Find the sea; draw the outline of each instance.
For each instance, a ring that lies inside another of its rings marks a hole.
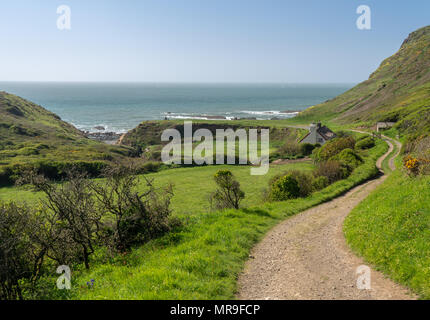
[[[80,130],[91,132],[110,132],[123,133],[135,127],[144,120],[171,119],[206,119],[215,121],[221,119],[249,118],[258,119],[284,119],[294,117],[298,112],[332,98],[352,88],[355,84],[192,84],[158,83],[83,83],[71,82],[67,83],[59,82],[0,82],[0,90],[15,94],[38,104],[60,116],[63,120],[72,124]]]

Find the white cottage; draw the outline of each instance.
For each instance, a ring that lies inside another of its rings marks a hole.
[[[309,132],[304,138],[299,141],[299,143],[303,143],[318,144],[322,145],[326,143],[328,141],[336,137],[336,134],[330,130],[330,129],[325,126],[322,126],[321,123],[312,123],[309,128]]]

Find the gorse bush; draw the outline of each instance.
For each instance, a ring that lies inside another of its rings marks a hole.
[[[301,151],[301,147],[298,143],[292,142],[287,142],[278,149],[278,153],[282,156],[287,157],[292,157],[300,155],[302,150]]]
[[[363,159],[353,150],[348,148],[343,150],[339,153],[330,159],[331,160],[338,161],[340,162],[347,167],[348,167],[349,171],[351,172],[356,168],[363,163]]]
[[[363,139],[362,139],[357,142],[355,147],[358,149],[369,149],[374,147],[375,146],[375,142],[373,138],[371,137],[367,137]]]
[[[291,170],[275,176],[269,181],[269,189],[266,193],[269,199],[268,200],[276,200],[277,196],[272,196],[274,187],[279,189],[279,185],[277,185],[280,179],[286,176],[292,177],[297,183],[299,189],[298,193],[298,197],[306,197],[311,194],[313,190],[312,183],[314,179],[312,173],[298,170]]]
[[[330,161],[320,162],[314,172],[315,177],[318,177],[323,176],[327,178],[330,184],[331,184],[339,180],[341,180],[345,178],[349,175],[349,171],[346,166],[341,163],[341,162],[333,160]]]
[[[354,138],[350,135],[345,133],[330,141],[321,147],[311,145],[307,146],[303,145],[305,149],[309,152],[313,149],[312,155],[318,167],[311,173],[300,171],[292,171],[283,173],[272,178],[269,183],[269,188],[264,191],[263,198],[274,201],[281,201],[298,197],[306,197],[312,194],[312,192],[323,189],[335,182],[346,178],[358,167],[365,162],[361,156],[354,150],[355,142]]]
[[[326,161],[333,157],[345,149],[355,149],[355,142],[354,137],[348,136],[346,137],[336,138],[329,141],[320,148],[315,149],[313,153],[313,157],[316,162]]]
[[[273,155],[272,153],[272,159],[279,158],[286,158],[291,159],[300,158],[311,155],[316,146],[312,144],[307,143],[301,144],[299,144],[295,142],[287,142],[279,148],[278,149]]]
[[[271,200],[276,201],[282,201],[299,197],[300,195],[300,190],[299,183],[294,176],[290,173],[275,180],[271,187],[269,195]]]
[[[315,145],[308,143],[302,143],[304,144],[300,144],[300,149],[301,153],[303,156],[307,156],[311,155],[313,151],[316,147]]]
[[[210,197],[211,206],[214,205],[216,209],[225,209],[232,208],[239,209],[240,203],[244,198],[245,194],[240,188],[240,182],[236,181],[231,171],[227,170],[220,170],[214,175],[214,179],[218,187],[218,188]]]
[[[329,179],[325,176],[317,176],[319,177],[315,177],[315,178],[312,182],[312,187],[313,191],[317,191],[321,190],[325,188],[330,185]]]

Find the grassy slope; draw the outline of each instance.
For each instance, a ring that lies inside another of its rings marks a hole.
[[[322,104],[308,109],[292,120],[292,123],[304,123],[313,120],[321,120],[338,125],[362,125],[373,126],[378,121],[392,121],[397,122],[396,127],[404,134],[414,138],[422,134],[430,134],[430,26],[412,32],[402,45],[398,52],[382,62],[379,68],[372,74],[368,80],[360,84],[343,94]]]
[[[411,288],[423,298],[430,300],[430,177],[409,178],[402,172],[397,170],[374,192],[356,208],[352,212],[345,222],[344,231],[348,242],[355,252],[364,257],[371,264],[388,275],[393,279]]]
[[[0,170],[2,166],[24,163],[29,163],[41,161],[66,161],[85,160],[89,161],[102,160],[109,160],[116,157],[123,157],[128,153],[128,149],[123,147],[111,146],[85,138],[82,133],[71,125],[63,121],[56,115],[37,105],[19,97],[4,92],[0,92]]]
[[[348,179],[338,182],[307,198],[275,203],[270,203],[247,209],[200,214],[191,216],[189,222],[181,231],[173,233],[135,249],[127,256],[114,259],[99,258],[94,261],[92,271],[75,272],[73,289],[71,293],[73,298],[87,299],[233,299],[236,291],[236,279],[248,257],[250,249],[267,231],[281,220],[323,202],[328,201],[378,173],[374,164],[376,159],[387,150],[387,145],[379,140],[377,146],[370,151],[365,164],[356,169]],[[202,196],[199,190],[190,190],[187,199]],[[96,284],[93,289],[88,289],[85,283],[94,278]],[[244,184],[252,183],[252,179],[240,181]]]

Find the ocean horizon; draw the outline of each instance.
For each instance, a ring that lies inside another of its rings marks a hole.
[[[110,132],[125,133],[145,120],[174,119],[219,119],[252,118],[264,120],[271,119],[284,119],[294,117],[298,112],[332,98],[350,89],[355,84],[323,84],[241,83],[165,83],[89,82],[0,82],[0,91],[5,91],[19,96],[36,103],[53,112],[80,130],[92,132]]]

